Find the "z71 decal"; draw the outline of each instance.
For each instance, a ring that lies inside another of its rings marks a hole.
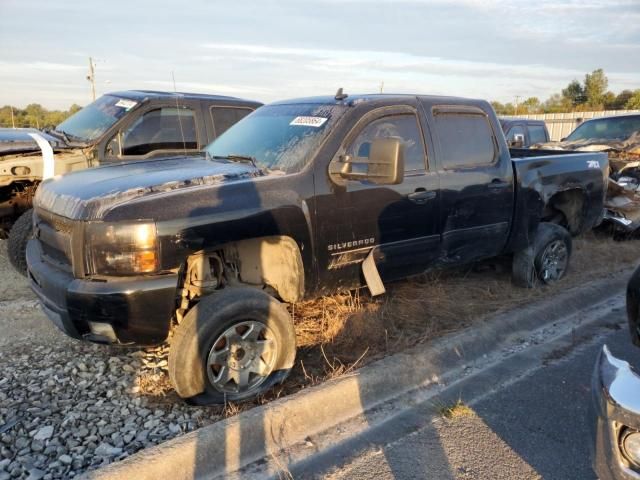
[[[593,169],[600,169],[600,165],[599,161],[595,160],[588,160],[587,163],[588,168]]]

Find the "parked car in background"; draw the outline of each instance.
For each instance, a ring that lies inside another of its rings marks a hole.
[[[640,375],[629,363],[614,357],[605,344],[597,359],[592,382],[592,402],[591,409],[593,416],[591,420],[594,469],[601,480],[640,480]],[[632,275],[627,290],[627,313],[631,337],[635,345],[640,346],[640,267]]]
[[[33,129],[0,129],[0,233],[9,234],[8,252],[11,263],[21,273],[26,273],[25,247],[31,232],[31,204],[36,189],[43,178],[109,163],[154,159],[178,154],[198,155],[203,147],[239,120],[260,106],[258,102],[217,95],[132,90],[106,94],[74,114],[56,127],[40,131]]]
[[[527,148],[535,144],[548,142],[550,138],[548,130],[544,121],[540,120],[509,118],[500,118],[499,120],[508,145],[512,148]]]
[[[290,100],[267,105],[244,118],[206,148],[207,157],[106,166],[45,181],[37,191],[34,212],[35,238],[28,243],[27,256],[31,284],[51,320],[68,336],[93,342],[146,345],[164,342],[172,331],[168,373],[179,396],[204,404],[248,399],[284,380],[294,363],[296,348],[292,318],[284,304],[367,285],[372,295],[385,293],[384,283],[420,273],[437,266],[453,266],[503,254],[513,254],[513,281],[524,288],[560,281],[569,266],[573,235],[589,229],[601,218],[607,167],[606,154],[509,150],[489,102],[449,97],[402,95],[366,95],[350,97],[340,91],[334,96]]]

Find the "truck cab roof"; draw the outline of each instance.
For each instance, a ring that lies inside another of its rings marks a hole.
[[[429,103],[444,104],[478,106],[487,104],[486,100],[457,97],[432,95],[410,94],[348,94],[348,96],[342,100],[330,95],[322,96],[304,97],[279,101],[271,103],[270,105],[305,104],[332,105],[346,105],[353,106],[365,103],[374,103],[389,104],[404,103],[408,99],[417,99]]]
[[[176,98],[190,100],[216,101],[237,103],[256,107],[262,104],[259,102],[230,96],[183,92],[172,92],[148,90],[127,90],[123,91],[110,92],[105,95],[115,96],[138,101],[139,102],[150,100],[158,100],[172,98]]]

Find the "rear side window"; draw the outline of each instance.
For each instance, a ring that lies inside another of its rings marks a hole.
[[[463,112],[459,113],[453,112],[435,112],[435,134],[440,147],[442,167],[446,169],[461,168],[467,168],[492,164],[496,155],[496,149],[492,130],[487,118],[481,114]]]
[[[188,149],[193,150],[198,148],[194,111],[187,108],[164,107],[146,112],[139,118],[123,133],[122,155],[144,155],[156,150],[177,150]]]
[[[347,154],[356,157],[361,157],[368,158],[372,140],[379,138],[400,138],[404,146],[404,153],[405,171],[424,171],[426,167],[425,156],[425,152],[420,129],[415,116],[410,114],[385,117],[375,120],[368,124],[357,136],[351,145],[347,150]]]
[[[533,144],[539,143],[543,143],[548,141],[544,126],[535,125],[531,126],[528,127],[529,131],[530,143]]]
[[[211,107],[211,113],[216,137],[219,136],[240,120],[252,112],[252,110],[248,108],[226,107]]]

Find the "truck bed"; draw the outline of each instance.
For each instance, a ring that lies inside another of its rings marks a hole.
[[[521,224],[513,226],[510,250],[514,251],[530,244],[531,236],[540,221],[547,220],[554,214],[554,201],[556,206],[561,202],[569,229],[573,235],[589,230],[601,222],[604,212],[602,206],[605,198],[609,172],[607,153],[517,149],[510,149],[514,170],[516,186],[516,193],[514,219]]]

